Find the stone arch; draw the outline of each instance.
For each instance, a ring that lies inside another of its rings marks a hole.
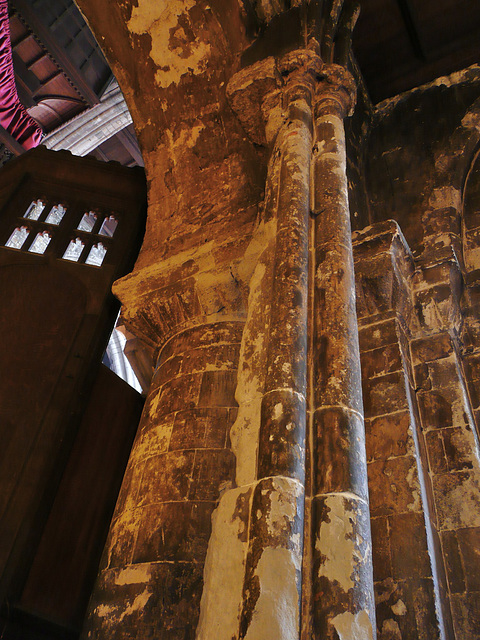
[[[468,175],[473,164],[480,141],[480,99],[477,99],[469,108],[462,119],[461,123],[453,133],[445,150],[438,154],[435,159],[435,171],[433,181],[433,186],[429,194],[423,219],[426,252],[443,250],[451,253],[451,246],[462,267],[464,267],[465,240],[463,214],[464,189]]]

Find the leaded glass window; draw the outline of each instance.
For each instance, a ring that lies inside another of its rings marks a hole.
[[[27,227],[23,226],[16,228],[11,235],[4,246],[17,249],[21,249],[24,243],[30,232]]]
[[[81,254],[84,247],[84,244],[79,237],[74,240],[71,240],[63,256],[63,260],[64,259],[76,262],[79,260]]]
[[[87,232],[92,232],[93,229],[97,220],[97,215],[92,211],[84,213],[84,214],[77,228],[79,230]]]
[[[45,207],[45,203],[40,199],[32,201],[32,202],[27,209],[24,215],[24,219],[25,218],[33,220],[38,220]]]
[[[48,245],[51,240],[51,235],[46,231],[37,234],[36,238],[30,247],[29,252],[40,254],[44,253]]]
[[[113,237],[115,231],[118,223],[117,219],[113,215],[105,218],[99,231],[99,235],[104,235],[109,237]]]
[[[45,221],[47,223],[55,225],[59,225],[67,209],[64,205],[60,203],[54,206],[53,206],[48,215]]]
[[[86,264],[97,266],[101,266],[105,257],[107,251],[103,244],[99,242],[97,245],[93,245],[86,260]]]

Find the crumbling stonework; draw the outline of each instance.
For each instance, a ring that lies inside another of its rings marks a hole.
[[[480,637],[478,565],[480,518],[478,322],[479,172],[474,153],[480,134],[477,103],[480,75],[476,68],[372,108],[359,90],[361,106],[345,136],[345,121],[353,114],[359,77],[347,48],[356,13],[337,2],[316,26],[301,2],[123,2],[112,6],[82,0],[81,6],[109,56],[131,110],[144,156],[149,186],[149,216],[144,244],[133,273],[117,282],[114,291],[122,302],[125,324],[155,352],[155,372],[117,506],[83,638],[137,638],[223,640],[375,639],[394,640],[470,639]],[[269,27],[283,15],[303,20],[303,30],[293,34],[287,46],[273,43]],[[447,112],[438,123],[429,117],[440,96],[448,102]],[[356,207],[350,212],[349,191]]]

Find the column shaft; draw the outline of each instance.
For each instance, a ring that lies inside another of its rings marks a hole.
[[[314,451],[313,488],[313,638],[361,637],[366,639],[375,637],[374,609],[369,512],[359,349],[355,302],[355,286],[346,169],[345,140],[343,119],[354,94],[353,81],[346,70],[330,64],[324,71],[324,79],[317,88],[315,121],[314,182],[314,234],[315,258],[313,322],[314,326],[312,411]]]
[[[273,153],[282,155],[278,189],[277,229],[270,326],[267,353],[267,370],[262,403],[257,465],[257,482],[253,494],[244,590],[244,602],[240,625],[240,638],[288,640],[299,640],[300,626],[301,566],[303,549],[306,415],[307,333],[308,305],[308,234],[310,199],[310,170],[312,147],[312,128],[311,95],[316,72],[320,67],[320,59],[310,51],[294,52],[281,62],[287,77],[284,95],[286,103],[286,119],[279,132]]]

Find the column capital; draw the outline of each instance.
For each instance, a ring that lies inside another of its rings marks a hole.
[[[352,75],[348,70],[341,66],[336,64],[326,64],[322,68],[316,90],[314,100],[314,110],[316,118],[328,114],[333,114],[337,115],[342,119],[353,114],[356,101],[356,84]]]
[[[274,112],[285,110],[292,101],[305,99],[310,105],[315,91],[315,86],[321,74],[323,63],[317,53],[311,49],[299,49],[290,52],[280,58],[269,57],[237,72],[230,80],[227,87],[227,96],[232,107],[249,137],[254,143],[267,146],[269,137],[265,132],[268,121]],[[280,117],[277,122],[282,122]]]
[[[283,89],[285,106],[291,102],[298,99],[304,99],[310,103],[315,91],[315,87],[321,75],[323,66],[323,62],[319,56],[313,51],[309,49],[299,49],[288,53],[278,60],[277,65],[278,70],[283,80]]]

